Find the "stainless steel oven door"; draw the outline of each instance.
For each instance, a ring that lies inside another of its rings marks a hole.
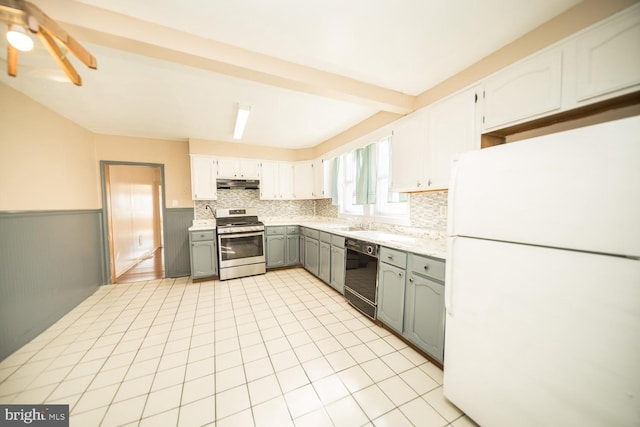
[[[248,264],[265,263],[264,242],[264,231],[258,232],[237,233],[229,234],[218,234],[218,241],[220,268],[223,268]]]

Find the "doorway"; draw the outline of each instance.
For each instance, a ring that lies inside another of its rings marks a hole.
[[[125,283],[160,279],[165,278],[163,217],[164,209],[164,165],[143,163],[101,161],[103,194],[104,227],[106,236],[106,255],[108,270],[109,283]]]

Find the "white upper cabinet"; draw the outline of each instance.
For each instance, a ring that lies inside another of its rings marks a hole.
[[[217,198],[216,178],[217,174],[217,162],[215,158],[209,156],[191,155],[191,175],[192,197],[193,200],[216,200]]]
[[[261,200],[287,200],[293,198],[293,166],[290,162],[262,161],[261,166],[260,195]]]
[[[318,159],[313,161],[312,165],[313,167],[313,190],[312,195],[314,199],[318,199],[325,198],[331,196],[325,196],[324,179],[324,163],[322,159]]]
[[[425,176],[427,143],[426,125],[427,121],[427,109],[421,109],[399,120],[393,128],[391,151],[391,158],[392,190],[398,192],[406,192],[426,190]]]
[[[425,178],[426,190],[448,189],[452,163],[460,153],[480,148],[480,134],[478,126],[479,117],[478,99],[481,94],[480,86],[471,88],[431,105],[428,109],[427,134],[427,156],[428,160]]]
[[[575,40],[575,70],[569,69],[569,72],[576,75],[575,99],[578,104],[584,104],[598,101],[603,97],[610,97],[640,89],[640,4],[623,13],[615,16],[610,19],[579,35]]]
[[[252,159],[224,158],[218,158],[218,178],[241,179],[259,179],[260,175],[260,161]]]
[[[452,161],[461,153],[480,148],[480,133],[477,124],[479,120],[478,98],[481,92],[478,85],[444,99],[412,114],[399,121],[393,131],[391,163],[392,183],[392,191],[408,192],[448,189]]]
[[[531,56],[502,70],[485,80],[484,85],[484,119],[483,130],[488,131],[534,119],[560,110],[562,94],[562,51],[560,47]]]
[[[333,198],[333,182],[335,174],[333,168],[334,164],[333,159],[326,159],[321,161],[322,169],[322,198]]]
[[[313,162],[309,161],[310,162],[297,162],[293,164],[293,198],[298,199],[314,199],[314,167]]]

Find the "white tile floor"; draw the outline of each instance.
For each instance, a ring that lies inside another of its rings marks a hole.
[[[103,286],[53,326],[0,363],[0,403],[63,403],[71,405],[70,426],[296,426],[449,426],[462,427],[475,425],[442,396],[442,371],[385,330],[373,324],[345,302],[342,296],[299,267],[236,280],[193,283],[187,278]]]

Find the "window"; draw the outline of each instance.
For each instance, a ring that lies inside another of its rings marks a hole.
[[[363,215],[372,219],[382,219],[386,221],[407,223],[409,219],[409,213],[408,198],[406,194],[394,193],[390,191],[391,171],[391,137],[386,137],[370,146],[344,154],[340,158],[337,174],[338,184],[338,198],[341,215]],[[357,198],[355,192],[359,193]]]
[[[409,209],[408,204],[408,195],[391,191],[391,136],[384,139],[377,144],[377,193],[378,195],[374,213],[375,216],[384,217],[397,217],[408,218]]]

